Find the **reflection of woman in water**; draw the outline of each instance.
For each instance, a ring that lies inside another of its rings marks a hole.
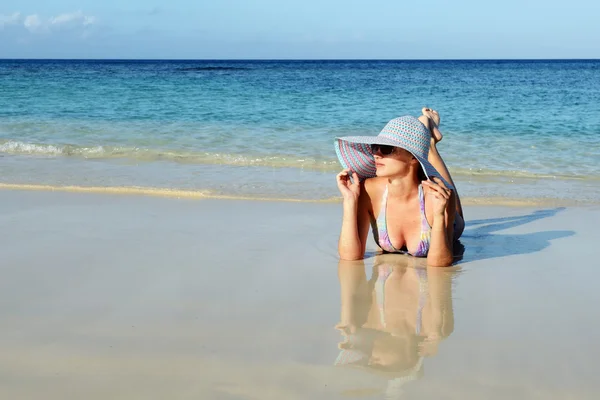
[[[367,280],[363,261],[341,261],[339,265],[339,277],[341,288],[341,320],[336,326],[344,338],[339,347],[341,351],[335,363],[339,366],[356,366],[390,377],[388,392],[390,396],[399,394],[401,385],[421,377],[424,357],[436,355],[439,342],[452,333],[454,325],[451,294],[451,271],[434,269],[425,269],[409,266],[410,258],[383,254],[376,257],[371,279]]]

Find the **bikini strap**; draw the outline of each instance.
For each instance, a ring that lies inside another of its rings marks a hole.
[[[386,216],[387,212],[388,186],[386,185],[384,192],[382,196],[381,204],[379,214],[375,222],[374,237],[375,241],[384,251],[393,252],[397,252],[398,250],[394,248],[389,238],[387,227],[387,220]]]
[[[378,227],[379,226],[385,226],[386,222],[386,211],[387,207],[388,191],[388,185],[386,185],[381,201],[379,214],[377,220]]]
[[[422,184],[420,184],[419,187],[419,201],[421,217],[421,233],[426,232],[431,228],[427,220],[425,210],[425,205],[424,190]]]

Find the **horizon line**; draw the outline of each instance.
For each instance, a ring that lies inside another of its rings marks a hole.
[[[600,58],[54,58],[14,57],[0,57],[2,61],[28,60],[51,61],[146,61],[600,61]]]

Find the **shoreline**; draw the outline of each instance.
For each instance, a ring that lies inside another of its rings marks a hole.
[[[232,195],[214,193],[210,191],[154,187],[134,186],[96,186],[62,185],[0,183],[0,191],[28,191],[103,194],[125,196],[141,196],[171,198],[181,198],[197,200],[204,200],[208,199],[225,200],[308,203],[341,203],[341,197],[335,197],[320,199],[306,199],[262,196]],[[600,200],[596,202],[589,202],[560,199],[536,198],[483,197],[461,197],[461,204],[468,206],[495,206],[518,207],[582,207],[600,205]]]

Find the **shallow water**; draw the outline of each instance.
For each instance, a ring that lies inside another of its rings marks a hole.
[[[334,184],[307,186],[303,197],[287,177],[294,174],[300,182],[308,174],[329,174],[332,183],[339,166],[332,147],[335,136],[377,134],[389,119],[406,114],[419,115],[422,105],[439,109],[445,138],[440,144],[440,151],[463,192],[482,197],[556,198],[590,202],[600,198],[600,114],[590,112],[600,101],[600,61],[102,61],[0,60],[0,165],[5,183],[77,184],[88,179],[98,186],[138,186],[180,189],[192,187],[232,195],[263,197],[302,198],[330,198],[337,195]],[[168,182],[171,171],[190,178],[183,186],[179,181]],[[218,172],[219,167],[236,178],[235,182]],[[245,179],[256,181],[251,190],[244,183]],[[274,174],[260,174],[255,167],[270,171]],[[40,160],[55,160],[40,168]],[[533,187],[527,183],[532,180],[541,182]],[[15,157],[18,167],[9,168]],[[154,176],[152,180],[136,176]]]

